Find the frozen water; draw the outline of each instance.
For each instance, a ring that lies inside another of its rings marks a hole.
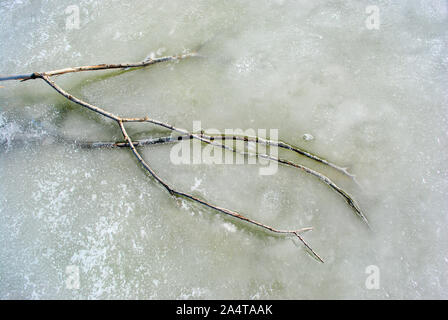
[[[279,129],[279,139],[301,146],[349,168],[356,175],[359,186],[339,174],[292,155],[287,156],[326,173],[356,198],[374,227],[371,233],[353,214],[340,197],[313,178],[293,169],[281,167],[273,176],[260,176],[257,165],[170,165],[170,146],[146,147],[143,153],[151,166],[170,183],[220,205],[246,213],[250,217],[280,228],[315,227],[304,236],[325,260],[325,264],[316,263],[295,241],[276,237],[186,201],[175,200],[145,174],[128,150],[88,150],[47,140],[53,131],[72,139],[109,141],[122,139],[115,124],[62,99],[41,81],[1,83],[0,96],[0,298],[256,298],[448,298],[448,47],[448,11],[446,1],[376,1],[380,20],[379,29],[366,28],[368,1],[150,1],[4,1],[0,5],[0,74],[26,73],[87,64],[141,61],[146,57],[175,54],[200,47],[201,58],[157,65],[146,69],[124,73],[106,72],[65,75],[56,80],[71,93],[123,116],[150,116],[191,130],[193,120],[200,120],[204,128]],[[134,137],[164,134],[152,127],[139,124],[128,127]],[[380,270],[379,289],[366,288],[367,271],[372,264]],[[79,271],[79,289],[66,285],[73,269]],[[73,23],[73,11],[65,11],[74,4],[79,12],[79,29]],[[306,132],[317,138],[311,142],[302,138]]]

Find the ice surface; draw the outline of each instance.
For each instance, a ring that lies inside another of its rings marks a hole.
[[[0,95],[0,298],[256,298],[448,298],[448,85],[448,11],[446,1],[377,1],[380,17],[379,30],[366,28],[368,1],[114,1],[4,1],[0,5],[0,74],[26,73],[87,64],[141,61],[149,55],[171,55],[200,47],[201,58],[157,65],[146,69],[123,73],[104,72],[61,76],[56,80],[71,93],[123,116],[150,116],[191,130],[193,121],[201,120],[203,128],[279,129],[279,138],[318,153],[355,173],[360,187],[338,173],[291,155],[287,157],[323,171],[355,197],[372,223],[374,232],[369,233],[339,196],[313,178],[290,168],[281,167],[274,176],[259,176],[257,165],[170,165],[170,146],[146,147],[142,153],[158,173],[175,186],[279,228],[315,227],[304,236],[326,261],[319,265],[293,240],[276,237],[186,201],[176,200],[147,176],[127,150],[84,150],[69,144],[56,144],[47,141],[49,133],[57,131],[72,139],[108,141],[122,138],[114,124],[61,98],[42,82],[2,83]],[[366,267],[373,265],[380,269],[380,289],[366,289]],[[161,135],[165,132],[140,124],[128,127],[132,136]],[[79,8],[79,29],[68,29],[66,8],[72,4]],[[67,286],[71,265],[79,269],[79,290]],[[312,141],[303,141],[304,133],[316,138]],[[46,141],[50,143],[18,143],[25,141]]]

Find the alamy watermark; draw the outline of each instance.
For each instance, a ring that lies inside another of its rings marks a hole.
[[[379,30],[380,26],[380,11],[378,6],[374,5],[371,5],[366,7],[365,11],[368,16],[365,21],[365,25],[368,30]]]
[[[370,265],[366,267],[365,272],[368,275],[365,281],[365,287],[370,290],[374,289],[376,290],[380,288],[380,270],[378,266],[374,265]]]
[[[269,138],[267,138],[267,129],[248,129],[244,130],[240,129],[225,129],[223,133],[216,129],[201,130],[201,121],[193,121],[193,132],[197,133],[206,132],[206,135],[217,137],[218,136],[228,137],[226,139],[220,140],[216,139],[212,141],[204,147],[202,147],[202,141],[198,139],[186,139],[180,143],[173,146],[170,152],[170,162],[176,165],[185,164],[260,164],[259,175],[273,175],[277,172],[278,164],[276,161],[270,161],[267,157],[278,158],[278,147],[271,145],[268,147],[266,143],[258,143],[254,141],[249,141],[243,137],[259,138],[259,141],[271,140],[278,141],[278,129],[269,129]],[[238,156],[234,157],[235,153],[240,153],[249,157]],[[267,156],[256,157],[255,154]],[[230,137],[238,137],[238,139],[233,139]],[[225,146],[225,148],[221,148],[221,144]],[[237,151],[232,153],[232,149]]]
[[[80,288],[80,275],[79,266],[74,265],[70,265],[65,268],[66,277],[65,281],[66,287],[66,288],[71,290],[75,289],[76,290]]]

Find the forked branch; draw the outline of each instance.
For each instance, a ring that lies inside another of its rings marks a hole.
[[[64,74],[78,72],[117,69],[140,68],[161,62],[178,60],[197,55],[193,53],[176,56],[171,56],[145,60],[137,63],[105,64],[68,68],[44,72],[36,72],[28,74],[8,76],[1,76],[0,81],[13,80],[19,80],[23,81],[35,79],[41,79],[67,99],[79,105],[103,116],[116,121],[124,138],[125,142],[97,142],[80,144],[86,147],[128,147],[139,162],[148,173],[173,196],[185,198],[227,215],[244,221],[274,233],[295,236],[302,242],[314,258],[322,262],[323,260],[308,244],[300,234],[312,228],[304,228],[296,230],[288,230],[278,229],[249,218],[233,210],[217,206],[190,194],[177,190],[160,177],[143,158],[136,147],[149,144],[167,143],[185,139],[196,139],[204,143],[225,149],[235,153],[263,158],[300,169],[317,178],[341,195],[359,217],[368,225],[368,220],[351,196],[349,195],[326,176],[305,166],[265,154],[242,151],[216,141],[231,140],[241,140],[283,148],[294,152],[331,167],[353,178],[347,170],[309,152],[284,142],[265,139],[258,137],[252,137],[233,135],[208,135],[203,132],[194,133],[148,117],[140,118],[124,118],[82,100],[68,93],[53,81],[50,77]],[[141,122],[150,123],[170,130],[179,133],[180,137],[166,137],[136,141],[131,139],[125,127],[126,122]]]

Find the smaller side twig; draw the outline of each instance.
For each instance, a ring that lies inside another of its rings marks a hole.
[[[351,196],[326,176],[305,166],[286,160],[278,158],[265,154],[255,154],[243,151],[239,151],[234,148],[221,143],[217,143],[213,141],[212,137],[206,135],[202,133],[198,134],[191,133],[185,129],[179,128],[167,123],[147,117],[142,118],[122,118],[121,122],[148,122],[182,134],[184,135],[188,135],[192,138],[199,140],[207,144],[220,147],[227,150],[244,155],[251,156],[255,156],[279,163],[285,165],[294,167],[300,169],[309,174],[317,178],[339,194],[353,210],[356,215],[370,228],[371,228],[367,218],[364,214],[359,206]]]
[[[131,150],[142,166],[172,195],[180,197],[183,197],[225,214],[234,217],[270,231],[274,233],[294,235],[298,238],[316,259],[323,263],[323,259],[316,253],[300,235],[302,232],[311,230],[311,228],[304,228],[297,230],[285,230],[277,229],[254,220],[240,214],[235,211],[220,207],[187,193],[178,191],[171,187],[159,176],[152,169],[146,162],[137,150],[125,128],[122,120],[119,120],[118,123],[125,140],[128,143]]]

